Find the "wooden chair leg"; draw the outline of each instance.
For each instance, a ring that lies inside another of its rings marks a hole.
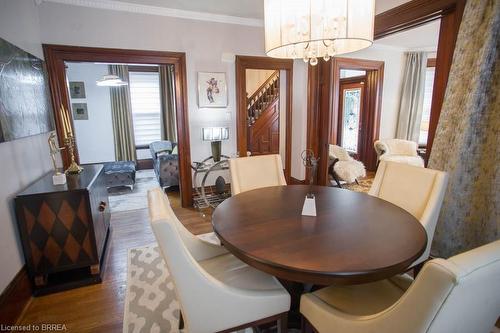
[[[180,330],[184,329],[184,322],[182,314],[182,312],[180,312],[179,322],[178,326],[179,330]]]
[[[337,175],[336,175],[334,172],[333,177],[336,183],[339,188],[342,188],[340,181]]]
[[[288,329],[288,313],[283,313],[278,320],[278,324],[277,331],[279,333],[287,333]]]
[[[307,319],[303,316],[302,317],[302,333],[314,333],[314,331],[312,326]]]
[[[422,269],[425,262],[425,261],[421,263],[416,265],[413,269],[413,274],[414,276],[412,277],[416,278],[420,271]]]

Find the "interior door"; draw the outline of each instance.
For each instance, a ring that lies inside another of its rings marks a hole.
[[[356,80],[347,80],[340,83],[338,131],[337,144],[341,146],[348,151],[350,155],[357,159],[362,159],[362,152],[364,151],[363,142],[363,114],[365,107],[365,80],[364,77]]]

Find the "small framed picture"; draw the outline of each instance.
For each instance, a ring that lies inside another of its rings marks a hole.
[[[88,116],[87,103],[72,103],[72,107],[73,119],[76,120],[88,120]]]
[[[200,108],[218,108],[227,107],[228,101],[226,75],[225,73],[215,72],[198,72],[198,100]]]
[[[70,93],[70,97],[75,99],[79,99],[86,98],[84,82],[72,81],[74,82],[69,82]]]

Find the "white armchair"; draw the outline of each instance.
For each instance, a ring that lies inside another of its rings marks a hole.
[[[396,139],[387,139],[383,140],[379,140],[375,141],[374,146],[376,152],[378,157],[378,161],[390,161],[412,165],[422,167],[424,167],[424,160],[418,155],[417,150],[418,147],[416,142],[406,140]]]
[[[437,221],[446,189],[448,180],[448,176],[446,172],[424,168],[393,162],[382,161],[379,166],[372,185],[368,194],[388,201],[404,209],[418,219],[425,229],[427,234],[427,245],[424,252],[410,267],[414,267],[422,263],[429,258],[432,242]]]
[[[415,280],[406,275],[394,277],[390,279],[361,285],[329,287],[301,296],[300,311],[310,324],[320,333],[340,332],[351,333],[383,332],[388,333],[490,333],[500,313],[500,240],[453,257],[447,260],[437,259],[427,262]]]
[[[174,282],[175,292],[180,305],[182,316],[187,332],[194,333],[210,333],[229,330],[234,331],[250,326],[254,322],[278,321],[279,332],[286,332],[287,313],[290,307],[290,297],[288,293],[274,277],[252,268],[226,252],[224,248],[206,243],[201,241],[186,230],[178,220],[168,202],[167,198],[160,189],[155,189],[148,192],[149,211],[152,228],[157,240],[169,271]]]
[[[364,177],[366,176],[366,172],[365,167],[363,163],[352,158],[345,149],[337,145],[329,144],[329,173],[337,183],[338,187],[341,187],[340,180],[350,183],[357,182],[357,178]]]
[[[283,167],[280,155],[273,154],[271,155],[263,155],[246,157],[234,158],[229,160],[231,179],[231,187],[232,195],[259,188],[273,186],[282,186],[287,185],[283,171]]]

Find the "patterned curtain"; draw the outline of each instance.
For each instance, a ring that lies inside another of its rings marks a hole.
[[[162,131],[162,139],[171,141],[172,142],[177,142],[176,119],[175,92],[175,82],[174,65],[159,65],[160,85],[160,90],[162,113],[161,111]]]
[[[123,85],[125,86],[110,87],[110,92],[113,127],[114,137],[115,159],[118,161],[136,161],[136,152],[133,128],[131,102],[129,85]],[[129,78],[128,67],[125,65],[109,65],[109,73],[118,76],[124,81],[129,82]]]
[[[434,240],[432,253],[438,256],[447,257],[498,239],[500,235],[500,64],[500,2],[492,0],[468,0],[465,9],[460,29],[442,110],[429,162],[430,168],[448,171],[450,178]]]
[[[408,52],[404,55],[406,56],[404,72],[401,89],[401,93],[397,131],[397,138],[418,142],[420,127],[423,111],[423,104],[425,89],[425,80],[427,61],[427,54],[424,52]]]

